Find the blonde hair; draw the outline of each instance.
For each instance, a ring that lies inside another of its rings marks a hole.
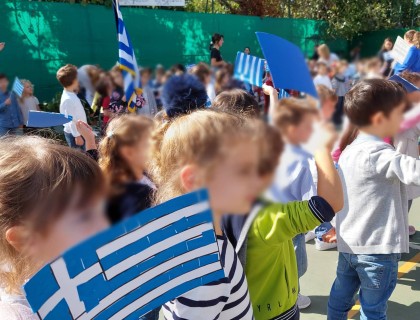
[[[110,186],[112,195],[120,192],[121,185],[127,182],[136,180],[136,177],[129,165],[120,154],[121,148],[125,146],[133,146],[143,139],[147,133],[151,133],[153,128],[153,120],[143,116],[128,114],[114,119],[110,122],[107,128],[105,137],[101,142],[99,146],[99,153],[100,155],[99,164]]]
[[[41,266],[26,256],[25,250],[17,251],[6,239],[7,230],[16,226],[25,226],[28,234],[37,233],[43,235],[48,233],[52,224],[61,217],[73,200],[70,196],[74,194],[76,188],[80,188],[80,196],[76,207],[81,208],[103,193],[104,189],[104,182],[100,169],[96,162],[80,151],[58,144],[53,141],[33,136],[26,137],[8,137],[0,139],[0,265],[0,280],[1,286],[11,293],[19,293],[21,285]]]
[[[20,81],[24,87],[26,83],[28,83],[32,85],[32,84],[29,80],[23,79],[20,80]],[[22,96],[18,98],[19,102],[22,103],[24,102],[24,99],[28,96],[24,96],[24,94],[22,94]],[[33,96],[33,94],[29,96],[29,97]]]
[[[299,125],[302,121],[305,115],[309,114],[316,115],[318,114],[318,111],[311,101],[307,99],[286,98],[280,100],[277,105],[273,113],[273,123],[277,129],[284,133],[288,126],[295,126]]]
[[[252,130],[249,121],[238,115],[212,110],[200,110],[187,115],[176,118],[170,122],[163,123],[154,133],[152,151],[153,149],[151,172],[153,178],[158,187],[155,202],[160,203],[185,193],[180,180],[180,172],[185,165],[192,164],[197,164],[200,168],[204,168],[209,176],[212,170],[225,151],[227,146],[237,142],[239,138],[243,141],[252,141]]]
[[[323,58],[328,60],[330,57],[330,51],[329,47],[325,44],[323,44],[318,47],[319,56],[320,54],[321,58]]]

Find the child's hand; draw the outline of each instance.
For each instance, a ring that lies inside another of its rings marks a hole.
[[[86,143],[86,150],[89,150],[96,149],[95,135],[91,127],[86,123],[80,120],[76,122],[76,127],[78,131],[84,139]]]
[[[275,94],[277,91],[276,89],[272,87],[265,84],[264,83],[262,87],[264,94],[269,95]]]
[[[326,233],[322,236],[322,240],[327,243],[336,243],[337,241],[336,229],[334,228],[332,228]]]
[[[4,104],[8,106],[11,105],[11,100],[12,99],[8,98],[4,101]]]
[[[321,141],[321,146],[327,148],[331,152],[334,146],[334,145],[338,138],[338,134],[335,129],[333,125],[330,123],[324,123],[322,126],[322,132],[323,130],[322,138],[323,136],[323,141]]]
[[[81,137],[83,136],[77,136],[79,137],[75,137],[75,142],[77,146],[83,146],[84,142],[83,138]]]

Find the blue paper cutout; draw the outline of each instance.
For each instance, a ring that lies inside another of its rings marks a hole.
[[[28,127],[37,128],[44,128],[58,126],[63,125],[73,120],[71,116],[66,116],[60,113],[55,113],[38,111],[34,111],[30,110],[29,113],[27,125]]]
[[[305,60],[304,56],[299,47],[288,41],[272,34],[257,32],[256,34],[264,55],[267,61],[274,85],[275,88],[289,89],[304,92],[316,98],[318,98],[317,92]]]
[[[420,88],[416,87],[415,85],[403,78],[398,75],[394,75],[389,78],[389,80],[391,80],[397,82],[403,85],[407,92],[410,93],[420,90]]]
[[[128,319],[136,319],[169,301],[197,287],[225,277],[220,261],[220,256],[212,222],[212,213],[209,207],[207,190],[201,190],[171,200],[156,207],[148,209],[73,247],[53,262],[46,266],[23,286],[28,302],[41,319],[51,319],[62,313],[62,319],[108,319],[112,317]]]

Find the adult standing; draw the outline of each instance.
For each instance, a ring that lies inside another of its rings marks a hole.
[[[212,36],[212,42],[210,43],[211,57],[211,66],[214,67],[221,67],[225,65],[225,63],[220,52],[220,48],[223,46],[224,40],[224,36],[220,34],[216,33]]]
[[[388,37],[384,41],[382,46],[378,54],[378,58],[381,60],[382,64],[381,72],[384,77],[390,76],[389,75],[392,69],[391,67],[393,60],[391,53],[393,47],[393,43],[392,39]]]
[[[5,74],[0,74],[0,137],[7,134],[12,134],[17,133],[17,129],[23,127],[23,120],[20,108],[15,94],[9,92],[8,89],[9,82]]]
[[[335,53],[331,53],[329,47],[325,44],[321,44],[317,49],[317,50],[319,57],[318,62],[323,62],[329,67],[330,67],[336,62],[340,59],[338,57]]]
[[[413,30],[408,30],[404,36],[404,40],[411,46],[409,50],[403,64],[397,63],[394,68],[395,74],[403,73],[403,71],[420,72],[420,32]]]

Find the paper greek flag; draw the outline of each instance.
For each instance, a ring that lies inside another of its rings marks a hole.
[[[34,311],[40,319],[80,320],[95,319],[135,319],[173,299],[195,288],[221,279],[225,277],[220,261],[220,255],[212,221],[212,215],[206,190],[201,190],[171,200],[158,206],[144,211],[76,246],[66,252],[53,262],[43,268],[31,279],[24,286],[26,297]]]
[[[138,95],[142,94],[139,71],[133,47],[131,43],[130,38],[127,32],[119,6],[118,0],[113,0],[114,10],[117,24],[119,48],[119,65],[122,70],[124,82],[124,89],[127,101],[128,101],[128,109],[131,113],[136,111],[137,94]]]
[[[290,97],[290,95],[286,90],[282,89],[280,89],[279,92],[279,97],[277,98],[281,99]]]
[[[254,56],[248,55],[242,52],[238,52],[235,63],[234,77],[237,79],[258,87],[262,87],[263,81],[264,64],[264,60]]]
[[[19,97],[21,97],[23,93],[24,87],[20,80],[16,77],[13,84],[12,91],[16,93]]]

